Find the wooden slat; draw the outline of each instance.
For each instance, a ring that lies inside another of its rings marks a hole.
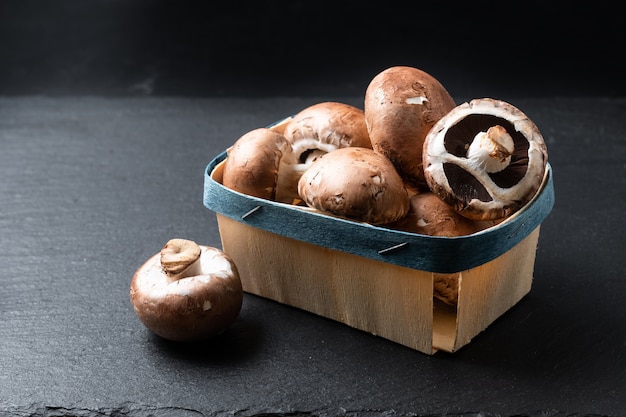
[[[380,262],[283,237],[251,227],[218,214],[218,222],[224,251],[232,257],[238,267],[245,291],[305,310],[346,324],[426,353],[432,354],[432,274]]]
[[[326,317],[428,354],[441,350],[454,352],[468,343],[491,323],[521,299],[530,290],[539,228],[512,249],[491,262],[461,273],[459,299],[457,308],[433,302],[433,273],[393,265],[284,237],[256,228],[217,214],[223,249],[233,259],[239,270],[245,291]]]
[[[495,260],[462,273],[457,314],[457,334],[453,351],[467,344],[490,324],[519,301],[531,289],[536,251],[540,228],[538,226],[532,233],[510,250]]]

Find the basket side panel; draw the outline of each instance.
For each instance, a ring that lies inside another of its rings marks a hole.
[[[462,272],[457,310],[457,334],[454,350],[458,350],[518,302],[530,291],[532,283],[535,259],[540,227],[538,227],[518,244],[504,254],[490,262],[467,271]]]
[[[239,270],[245,291],[320,315],[393,341],[428,354],[432,354],[433,293],[431,273],[393,265],[299,241],[246,225],[218,214],[217,218],[224,251],[233,259]]]

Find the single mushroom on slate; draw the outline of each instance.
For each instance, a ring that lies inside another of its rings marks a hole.
[[[314,104],[303,109],[293,116],[285,128],[284,135],[291,145],[294,153],[301,164],[314,160],[320,156],[337,149],[347,147],[363,147],[368,148],[372,147],[367,129],[363,110],[348,104],[339,102],[327,101]]]
[[[401,178],[392,163],[388,159],[368,148],[349,147],[338,149],[325,155],[314,162],[301,177],[298,186],[299,195],[307,205],[325,213],[372,224],[386,224],[397,220],[406,215],[409,207],[409,196]]]
[[[422,164],[422,151],[425,138],[432,126],[442,117],[455,107],[455,102],[443,85],[434,77],[421,69],[408,66],[395,66],[386,69],[375,76],[367,86],[364,103],[364,112],[373,149],[390,159],[405,182],[412,187],[423,190],[427,189]]]
[[[174,341],[193,341],[206,339],[219,335],[229,327],[239,315],[243,299],[243,291],[238,271],[232,259],[219,249],[198,244],[186,239],[170,239],[161,250],[137,269],[131,281],[130,296],[133,307],[140,321],[149,329],[163,338]]]
[[[430,189],[462,215],[475,220],[493,220],[504,219],[520,209],[534,196],[541,186],[546,168],[548,155],[544,140],[537,126],[519,109],[504,101],[488,98],[480,98],[457,106],[435,124],[425,139],[423,153],[425,177]]]

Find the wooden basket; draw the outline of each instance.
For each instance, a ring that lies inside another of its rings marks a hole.
[[[542,187],[533,200],[521,210],[500,224],[469,236],[453,237],[434,237],[398,231],[328,216],[299,206],[278,203],[242,194],[224,187],[221,183],[224,161],[227,155],[225,150],[209,163],[205,171],[203,200],[205,207],[216,213],[223,250],[233,259],[239,270],[245,291],[326,317],[431,355],[439,350],[453,352],[465,345],[530,291],[540,226],[553,207],[554,195],[551,169],[548,165]],[[457,274],[459,281],[458,303],[454,308],[433,298],[433,282],[437,274]]]

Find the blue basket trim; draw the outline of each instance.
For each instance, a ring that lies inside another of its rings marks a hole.
[[[203,202],[206,208],[239,222],[286,237],[396,265],[430,272],[449,273],[467,270],[491,261],[515,246],[536,229],[549,214],[554,204],[554,192],[551,166],[547,165],[547,178],[543,188],[531,203],[501,224],[469,236],[451,237],[436,237],[404,232],[330,216],[296,207],[250,196],[228,189],[212,178],[211,174],[218,164],[226,158],[227,152],[223,151],[208,164],[205,171]]]

